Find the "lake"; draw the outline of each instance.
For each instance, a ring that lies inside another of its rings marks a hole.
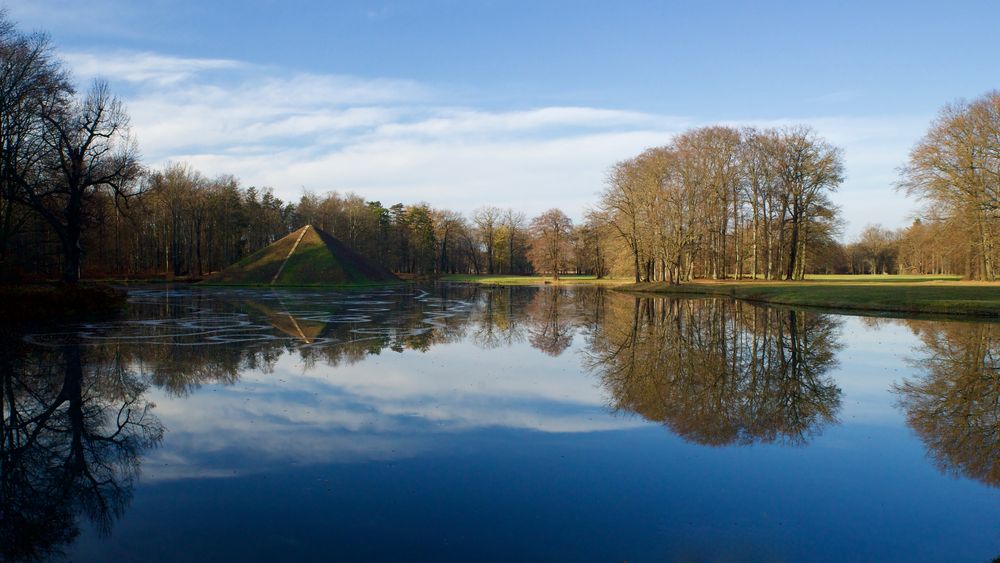
[[[407,560],[742,561],[818,560],[991,561],[1000,551],[1000,324],[977,321],[887,319],[767,307],[721,299],[641,298],[593,287],[487,287],[442,283],[353,292],[176,288],[132,289],[126,319],[7,336],[1,347],[3,446],[0,474],[2,558],[10,560],[135,561]]]

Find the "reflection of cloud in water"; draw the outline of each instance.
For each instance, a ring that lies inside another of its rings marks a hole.
[[[334,368],[319,366],[306,372],[294,356],[282,356],[271,373],[248,373],[233,387],[214,387],[180,401],[161,401],[158,413],[170,430],[166,447],[200,476],[207,470],[222,477],[233,473],[219,468],[252,466],[257,470],[287,464],[290,458],[301,464],[350,462],[407,458],[429,450],[452,447],[440,438],[457,433],[495,427],[540,432],[587,432],[620,429],[645,424],[636,419],[607,416],[601,392],[575,370],[556,369],[558,361],[521,350],[488,352],[490,358],[483,358],[484,351],[465,343],[437,346],[429,352],[374,357],[365,362]],[[189,476],[174,458],[166,467],[160,458],[150,461],[148,473],[159,479]]]
[[[107,350],[152,383],[149,394],[168,429],[167,444],[148,458],[146,478],[218,477],[288,465],[395,459],[449,448],[461,434],[488,429],[548,432],[584,432],[616,429],[643,424],[639,420],[608,417],[600,391],[577,368],[576,362],[541,355],[519,336],[530,314],[499,292],[467,286],[435,288],[435,293],[409,287],[360,293],[242,289],[132,292],[130,318],[112,322],[86,324],[71,332],[29,335],[28,342],[51,348],[70,338]],[[559,301],[560,316],[546,316],[546,321],[568,336],[583,328],[569,298]],[[479,345],[485,326],[514,346],[501,349]],[[486,301],[490,317],[481,315]]]

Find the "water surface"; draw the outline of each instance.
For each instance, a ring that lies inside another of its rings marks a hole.
[[[4,559],[96,561],[295,560],[894,560],[987,561],[1000,554],[1000,324],[877,319],[755,306],[721,299],[638,298],[594,288],[488,288],[447,284],[350,293],[216,289],[133,289],[128,319],[11,336],[0,347],[3,399],[0,536]]]

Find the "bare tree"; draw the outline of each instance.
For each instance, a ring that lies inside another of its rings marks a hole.
[[[607,238],[604,234],[605,219],[602,212],[592,210],[586,213],[584,222],[574,228],[572,246],[576,272],[580,274],[590,274],[599,279],[607,275],[607,256],[608,252],[605,247]]]
[[[857,242],[852,245],[852,261],[857,261],[851,268],[857,273],[881,274],[897,273],[897,262],[900,246],[901,235],[899,231],[888,230],[877,224],[867,226],[860,234]]]
[[[554,279],[558,280],[561,269],[565,266],[569,259],[573,226],[572,222],[561,210],[553,208],[532,219],[531,226],[532,239],[529,257],[537,272],[551,272]]]
[[[773,131],[760,131],[750,128],[744,130],[742,134],[744,140],[740,154],[743,179],[743,197],[749,207],[750,219],[751,277],[756,280],[758,273],[764,273],[766,278],[771,278],[772,256],[771,236],[775,222],[773,216],[773,207],[770,203],[777,191],[777,174],[775,158],[778,141]]]
[[[135,183],[142,171],[138,158],[137,146],[129,131],[129,118],[121,101],[111,95],[105,82],[97,81],[84,99],[77,101],[62,91],[54,92],[44,104],[42,116],[47,126],[42,136],[47,150],[44,173],[37,176],[19,175],[20,190],[16,193],[19,200],[33,209],[50,225],[60,239],[64,256],[64,281],[74,283],[78,280],[82,255],[81,234],[91,223],[92,202],[102,193],[110,194],[116,202],[123,201],[134,194]]]
[[[437,271],[442,274],[457,273],[457,261],[463,254],[459,249],[463,237],[462,233],[469,229],[467,221],[460,213],[447,210],[434,210],[433,218],[436,229],[435,237],[440,245],[439,258]]]
[[[902,170],[902,179],[899,186],[909,194],[919,196],[929,203],[933,212],[952,222],[952,226],[964,232],[975,249],[975,268],[969,272],[972,276],[987,280],[997,279],[998,250],[996,242],[1000,217],[1000,91],[993,91],[970,103],[960,102],[945,106],[927,133],[911,152],[909,162]]]
[[[675,145],[685,157],[688,170],[692,172],[685,180],[689,183],[696,182],[698,186],[687,186],[701,193],[701,200],[707,204],[703,211],[707,229],[707,246],[710,274],[713,278],[726,277],[728,265],[727,255],[730,238],[738,240],[742,203],[739,198],[740,175],[738,155],[742,139],[739,131],[732,128],[717,126],[695,129],[684,133],[675,140]],[[734,262],[734,269],[738,269],[739,255]]]
[[[779,166],[779,178],[785,195],[784,216],[790,227],[790,236],[786,274],[786,280],[796,277],[798,267],[804,241],[802,236],[803,226],[826,201],[826,192],[834,190],[843,180],[843,162],[842,151],[819,138],[812,130],[806,127],[796,127],[782,132]]]
[[[487,273],[492,274],[496,273],[495,266],[495,251],[497,239],[497,230],[503,217],[502,210],[494,206],[485,206],[476,210],[473,216],[473,220],[478,229],[480,239],[485,250],[487,265]]]
[[[513,274],[518,272],[517,260],[519,255],[521,256],[521,262],[523,262],[523,253],[518,253],[519,240],[523,241],[524,235],[526,218],[523,212],[508,209],[504,211],[503,220],[503,228],[506,234],[506,248],[507,274]],[[521,246],[523,250],[523,242],[522,241]]]
[[[42,134],[47,124],[42,118],[44,100],[71,92],[65,72],[55,60],[48,37],[42,34],[25,35],[18,32],[4,10],[0,10],[0,272],[4,269],[7,256],[8,242],[28,218],[28,209],[20,204],[23,184],[36,182],[43,174],[42,162],[47,153]]]
[[[617,163],[611,170],[607,180],[607,187],[602,195],[600,207],[608,223],[625,243],[632,255],[632,262],[635,282],[640,282],[640,271],[642,238],[640,234],[641,223],[640,216],[642,204],[640,200],[641,190],[638,167],[634,158]]]

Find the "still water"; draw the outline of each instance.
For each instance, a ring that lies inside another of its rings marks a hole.
[[[412,560],[764,561],[769,560],[989,561],[1000,552],[1000,325],[981,322],[878,319],[756,306],[719,299],[640,298],[593,288],[436,286],[360,292],[168,289],[132,290],[129,318],[10,337],[0,346],[3,422],[0,525],[3,559],[95,561]]]

